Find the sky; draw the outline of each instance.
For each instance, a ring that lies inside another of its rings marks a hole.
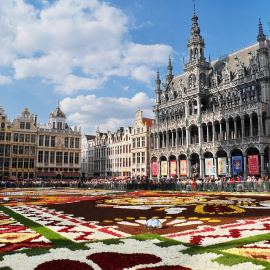
[[[0,103],[11,121],[26,108],[36,116],[39,123],[44,124],[49,122],[49,115],[57,106],[57,100],[60,100],[60,107],[66,115],[66,121],[71,127],[80,126],[83,134],[94,134],[98,127],[101,132],[116,132],[119,127],[134,126],[135,113],[139,106],[145,117],[154,118],[152,107],[155,103],[155,80],[158,69],[162,80],[166,76],[168,57],[172,59],[173,72],[176,76],[183,73],[183,58],[188,58],[187,41],[190,36],[194,6],[193,0],[114,0],[110,1],[88,0],[0,0]],[[205,41],[205,55],[213,60],[257,42],[259,18],[261,20],[265,34],[270,36],[270,0],[253,1],[249,0],[196,0],[195,7],[201,34]]]

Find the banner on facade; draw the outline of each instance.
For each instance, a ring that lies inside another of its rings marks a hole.
[[[152,162],[152,175],[153,177],[157,177],[158,175],[158,162]]]
[[[205,175],[214,175],[214,171],[213,166],[214,165],[213,162],[213,158],[206,158],[205,161]]]
[[[163,176],[167,176],[167,161],[161,161],[161,175]]]
[[[170,174],[171,176],[175,176],[177,173],[177,161],[175,160],[171,161],[170,162]]]
[[[242,168],[242,156],[232,156],[232,171],[233,175],[237,175],[239,172],[243,171]]]
[[[180,175],[182,176],[186,176],[187,174],[187,160],[180,160]]]
[[[248,174],[253,175],[258,175],[259,173],[259,156],[257,155],[248,155]]]
[[[221,157],[223,158],[218,158],[218,175],[226,175],[227,173],[227,165],[226,167],[227,161],[226,163],[227,159],[226,157]]]

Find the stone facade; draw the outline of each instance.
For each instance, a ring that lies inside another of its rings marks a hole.
[[[32,179],[40,177],[43,178],[79,178],[81,175],[81,133],[75,126],[74,130],[65,122],[66,116],[61,110],[58,103],[57,108],[50,114],[49,123],[45,125],[40,125],[37,121],[37,117],[32,114],[26,109],[11,123],[8,119],[7,115],[0,105],[0,123],[1,127],[0,136],[0,179]]]
[[[150,157],[152,169],[152,177],[188,177],[195,176],[200,177],[209,176],[213,177],[241,174],[246,178],[248,174],[259,175],[268,174],[269,161],[270,123],[269,119],[270,113],[270,104],[269,57],[270,41],[264,36],[261,22],[259,22],[259,33],[257,37],[258,43],[223,57],[215,61],[207,60],[204,54],[205,44],[200,32],[197,15],[194,13],[192,20],[191,35],[187,44],[189,59],[186,64],[183,58],[184,73],[177,76],[172,75],[172,68],[171,60],[169,57],[168,72],[165,82],[162,86],[158,71],[156,81],[156,103],[153,108],[155,116],[155,123],[151,126],[150,137]],[[255,169],[256,163],[252,162],[252,158],[258,159],[259,168]]]
[[[149,133],[150,127],[153,123],[153,119],[143,117],[143,113],[139,107],[136,112],[136,116],[134,125],[131,132],[131,142],[132,140],[131,149],[131,153],[132,157],[131,164],[131,176],[135,178],[136,177],[142,177],[150,175],[149,141]]]
[[[67,178],[79,178],[81,175],[81,131],[75,126],[73,130],[65,121],[66,117],[60,108],[58,103],[57,109],[50,113],[49,119],[49,123],[45,125],[38,125],[37,152],[37,161],[36,165],[37,173],[37,177],[56,177],[60,179]]]
[[[89,178],[94,177],[94,167],[95,147],[95,136],[93,135],[85,135],[82,137],[81,152],[81,169],[82,177],[84,177]]]
[[[21,116],[17,116],[17,118],[11,123],[8,119],[7,115],[0,105],[0,120],[1,124],[0,139],[0,179],[19,178],[26,178],[24,179],[34,178],[36,170],[35,171],[36,161],[36,141],[37,135],[36,118],[26,109],[22,112]]]
[[[148,176],[150,172],[149,157],[149,129],[154,120],[143,117],[143,113],[139,108],[136,113],[134,126],[130,127],[129,126],[121,127],[115,132],[108,131],[107,133],[101,133],[98,128],[95,137],[95,143],[94,176],[97,177],[104,177],[111,178],[109,177],[126,178]]]

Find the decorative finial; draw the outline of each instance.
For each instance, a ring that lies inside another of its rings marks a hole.
[[[260,42],[264,42],[266,39],[266,37],[264,33],[263,34],[263,29],[261,21],[261,19],[259,19],[259,33],[257,37],[257,41]]]
[[[58,109],[59,107],[60,101],[61,100],[57,99]]]
[[[196,10],[195,5],[195,0],[193,0],[194,13],[194,15]]]

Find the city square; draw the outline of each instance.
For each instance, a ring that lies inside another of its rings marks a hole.
[[[4,189],[0,190],[1,214],[0,237],[1,241],[0,252],[0,269],[129,269],[261,269],[270,269],[269,249],[270,219],[268,214],[270,206],[270,196],[266,193],[251,193],[229,192],[225,193],[139,190],[133,191],[93,189],[55,188],[26,188],[22,189]],[[144,225],[150,219],[157,219],[162,224],[161,228],[148,228]]]
[[[255,3],[251,0],[231,2],[206,0],[202,1],[150,0],[145,1],[107,0],[0,0],[0,89],[1,93],[0,116],[0,270],[228,270],[270,270],[270,21],[269,16],[270,2],[265,0]]]

